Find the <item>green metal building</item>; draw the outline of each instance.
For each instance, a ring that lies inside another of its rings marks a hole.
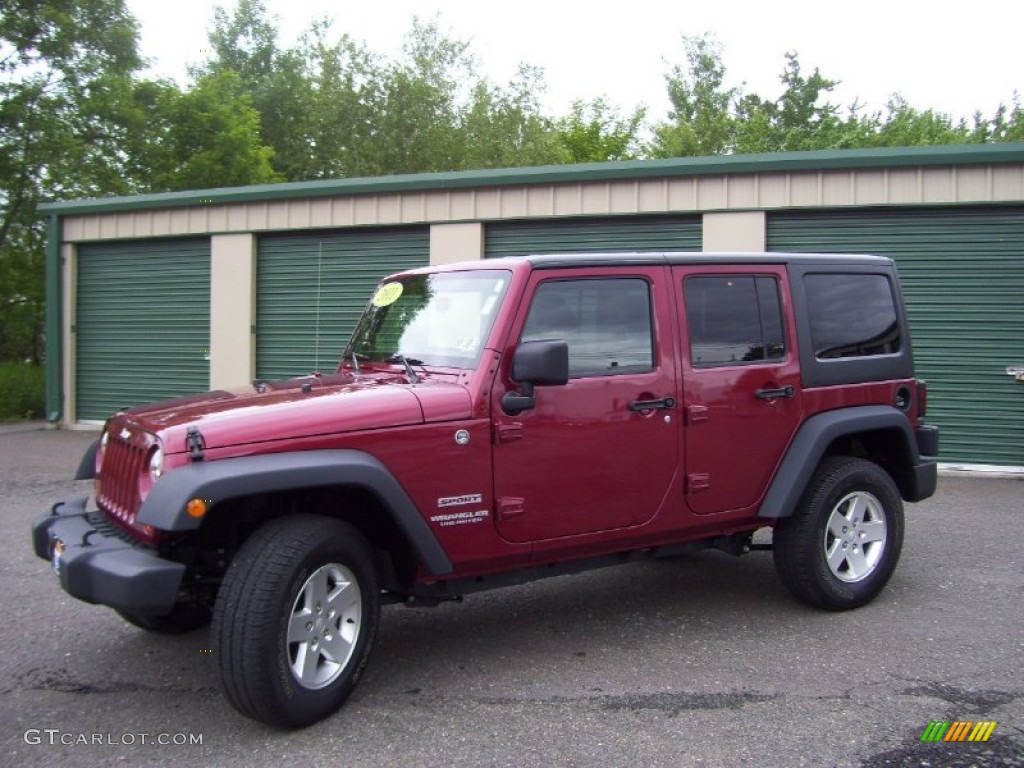
[[[521,253],[630,250],[783,251],[866,252],[895,257],[906,289],[919,374],[930,382],[930,420],[942,427],[942,460],[948,464],[1024,468],[1024,382],[1007,372],[1024,368],[1024,144],[808,152],[558,166],[268,185],[46,204],[40,210],[48,219],[48,418],[67,426],[96,424],[120,406],[331,367],[377,279],[387,273],[416,266]]]

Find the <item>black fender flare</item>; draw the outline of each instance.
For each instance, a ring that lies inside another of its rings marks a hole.
[[[143,503],[136,518],[137,522],[163,530],[179,532],[198,529],[203,519],[189,516],[186,506],[190,499],[200,498],[215,506],[220,501],[258,493],[341,484],[356,486],[370,491],[381,500],[431,574],[438,576],[453,572],[451,562],[427,523],[405,490],[386,467],[375,457],[362,451],[350,449],[322,449],[194,462],[169,471],[157,481]]]
[[[905,414],[890,406],[870,405],[846,408],[816,414],[805,421],[790,444],[759,509],[758,516],[764,518],[782,518],[791,515],[830,444],[837,438],[856,433],[896,428],[903,439],[904,449],[912,467],[920,464],[916,440],[909,421]],[[894,478],[901,487],[901,492],[906,497],[914,494],[903,487],[900,478]]]
[[[96,438],[90,445],[81,459],[73,480],[80,480],[91,479],[95,477],[95,465],[96,457],[100,444],[100,439]]]

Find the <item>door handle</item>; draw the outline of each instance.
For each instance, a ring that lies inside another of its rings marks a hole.
[[[756,397],[763,400],[781,398],[792,398],[795,394],[795,388],[791,385],[775,388],[767,388],[755,390]]]
[[[664,397],[666,398],[647,400],[639,400],[631,402],[628,407],[632,411],[643,411],[655,409],[670,409],[675,407],[676,402],[673,397]]]

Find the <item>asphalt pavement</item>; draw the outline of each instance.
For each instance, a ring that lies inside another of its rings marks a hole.
[[[89,484],[70,479],[94,433],[11,428],[0,433],[0,766],[180,765],[413,766],[809,766],[1024,767],[1024,481],[941,477],[937,496],[907,509],[907,532],[901,563],[884,594],[863,609],[835,614],[807,608],[787,595],[774,573],[770,553],[758,552],[739,558],[716,552],[610,568],[479,594],[434,609],[384,608],[377,645],[359,689],[336,715],[302,732],[275,731],[237,715],[220,693],[205,630],[177,637],[152,635],[128,625],[108,609],[78,602],[61,592],[49,565],[30,551],[30,522],[57,499],[89,493]],[[931,721],[996,721],[986,742],[921,742]]]

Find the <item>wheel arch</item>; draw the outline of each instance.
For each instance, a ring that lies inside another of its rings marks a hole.
[[[137,521],[165,531],[182,532],[198,530],[216,515],[230,511],[232,506],[250,498],[283,498],[293,494],[320,497],[333,494],[333,498],[359,496],[373,502],[405,540],[411,550],[434,576],[452,572],[451,562],[412,500],[391,472],[375,457],[365,452],[351,449],[326,449],[321,450],[242,457],[192,463],[169,472],[156,483],[139,510]],[[191,517],[187,511],[187,502],[194,498],[206,499],[211,511],[201,518]],[[361,526],[349,516],[334,514]]]
[[[758,516],[764,518],[782,518],[791,515],[821,460],[830,455],[850,455],[869,459],[878,464],[890,474],[905,500],[914,500],[920,496],[914,471],[919,462],[917,446],[910,423],[902,412],[887,406],[858,406],[816,414],[805,421],[790,444],[759,509]]]

